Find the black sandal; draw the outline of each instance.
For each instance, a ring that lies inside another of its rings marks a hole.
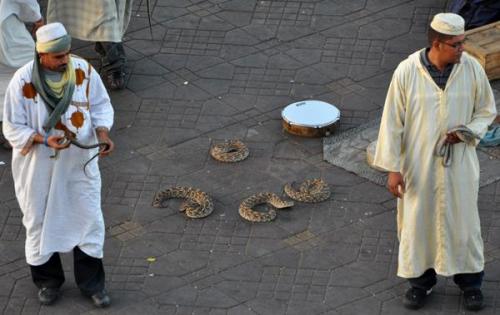
[[[483,306],[484,301],[484,297],[480,289],[474,289],[470,290],[467,290],[463,292],[464,300],[464,305],[467,310],[473,311],[477,311],[482,309],[484,305]]]
[[[419,288],[411,287],[406,291],[403,302],[404,306],[409,309],[418,309],[424,306],[426,297],[431,293],[432,289],[426,291],[426,290]]]

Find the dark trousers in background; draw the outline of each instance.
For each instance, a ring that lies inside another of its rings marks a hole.
[[[83,294],[90,296],[104,289],[105,281],[105,276],[102,259],[92,257],[86,254],[77,247],[75,247],[73,251],[74,261],[74,274],[76,283]],[[38,288],[46,287],[49,288],[59,288],[65,280],[64,274],[59,254],[55,252],[48,261],[42,265],[36,266],[30,265],[32,277],[33,281]]]
[[[102,59],[102,70],[104,73],[119,72],[119,71],[124,72],[126,63],[126,57],[124,49],[122,42],[96,42],[95,46],[95,50],[101,55]]]
[[[457,274],[453,276],[453,280],[462,291],[466,291],[474,289],[480,289],[481,287],[484,274],[484,270],[478,273]],[[436,274],[435,270],[431,268],[425,271],[420,277],[412,278],[407,279],[412,287],[427,290],[431,289],[437,282]]]

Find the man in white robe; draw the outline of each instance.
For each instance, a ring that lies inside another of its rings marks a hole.
[[[85,60],[69,54],[71,39],[61,23],[51,23],[37,30],[36,58],[18,70],[10,82],[5,95],[3,129],[5,136],[13,146],[12,167],[16,195],[23,215],[23,224],[26,229],[26,259],[30,267],[33,280],[39,289],[38,297],[42,304],[51,304],[57,299],[60,287],[64,281],[64,274],[58,252],[73,251],[75,280],[82,293],[92,299],[95,305],[101,307],[109,305],[110,301],[104,286],[105,275],[102,262],[104,235],[105,230],[100,202],[101,182],[97,158],[86,164],[98,152],[98,148],[87,150],[66,142],[74,136],[79,143],[93,144],[99,141],[107,143],[108,147],[101,152],[101,156],[109,154],[114,146],[109,137],[109,130],[113,123],[113,110],[107,93],[98,74]]]
[[[33,59],[33,53],[35,45],[31,35],[27,29],[24,23],[35,23],[36,27],[42,26],[43,22],[38,2],[35,0],[0,0],[0,63],[10,67],[17,68],[22,66]]]
[[[33,53],[35,45],[31,35],[24,24],[26,22],[35,24],[35,29],[43,25],[43,20],[40,13],[40,8],[37,0],[0,0],[0,97],[0,145],[9,150],[11,145],[4,139],[1,129],[2,121],[4,91],[7,84],[15,70],[33,59]]]
[[[429,48],[418,51],[399,64],[393,76],[385,103],[373,165],[389,171],[387,186],[390,192],[398,198],[397,224],[399,241],[398,276],[409,279],[410,287],[404,296],[404,305],[409,308],[420,308],[436,282],[436,275],[451,276],[463,292],[465,307],[470,310],[480,309],[484,303],[481,288],[484,265],[483,247],[478,210],[479,165],[475,147],[479,140],[462,142],[460,132],[450,132],[451,128],[459,127],[480,138],[497,115],[492,91],[484,71],[476,60],[463,51],[464,31],[464,21],[460,16],[450,13],[436,14],[429,28]],[[453,152],[446,161],[435,153],[440,140]]]

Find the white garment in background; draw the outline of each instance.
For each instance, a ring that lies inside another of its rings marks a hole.
[[[15,70],[33,59],[35,49],[35,45],[31,35],[25,27],[24,22],[35,22],[41,19],[40,8],[36,0],[0,0],[0,95],[0,123],[2,120],[5,88]]]
[[[39,265],[45,263],[54,252],[68,252],[77,246],[88,255],[98,258],[103,257],[104,225],[101,204],[101,181],[97,158],[87,166],[87,177],[84,173],[83,166],[97,151],[97,149],[85,150],[72,145],[68,149],[60,150],[57,158],[51,158],[55,150],[40,144],[32,144],[32,136],[36,133],[45,134],[43,127],[49,115],[43,100],[38,94],[33,99],[27,91],[32,78],[32,61],[16,72],[8,87],[5,98],[3,130],[5,136],[13,147],[12,167],[16,196],[23,214],[23,223],[27,231],[26,244],[26,258],[29,265]],[[113,121],[113,111],[108,94],[97,72],[93,68],[89,76],[88,64],[85,60],[72,56],[74,71],[84,71],[86,78],[75,89],[71,104],[61,120],[69,129],[77,134],[77,140],[85,144],[97,143],[95,128],[100,127],[111,128]],[[71,115],[78,110],[84,115],[84,124],[78,129],[72,125]],[[87,85],[90,84],[87,99]],[[53,130],[53,134],[62,132]]]
[[[31,35],[26,28],[24,23],[29,22],[33,23],[41,19],[40,8],[36,0],[0,0],[0,63],[11,67],[18,68],[22,66],[33,59],[35,48],[34,42]]]
[[[483,69],[476,60],[464,52],[459,63],[455,65],[444,90],[439,88],[420,61],[420,50],[399,64],[394,73],[385,102],[374,161],[375,166],[393,172],[401,172],[404,178],[406,191],[402,199],[398,199],[398,210],[397,219],[399,244],[398,276],[405,278],[420,277],[428,268],[434,268],[437,274],[447,276],[464,273],[476,273],[484,270],[484,256],[477,202],[480,170],[475,146],[458,143],[453,145],[454,153],[451,166],[443,167],[441,158],[434,154],[436,143],[451,128],[463,125],[482,137],[496,116],[496,108],[491,87]]]
[[[121,42],[124,34],[128,26],[131,16],[133,0],[49,0],[47,8],[47,19],[48,23],[55,22],[61,22],[65,27],[70,35],[74,38],[86,41],[103,42]]]

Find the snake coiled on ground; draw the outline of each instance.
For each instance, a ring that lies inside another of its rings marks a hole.
[[[211,147],[210,151],[210,155],[216,160],[223,162],[238,162],[243,160],[247,158],[249,154],[249,149],[242,141],[237,139],[227,140],[221,143],[216,144]]]
[[[306,180],[299,185],[298,189],[293,188],[294,183],[290,184],[285,184],[284,189],[285,193],[292,199],[297,201],[311,203],[321,202],[327,200],[330,196],[330,189],[327,183],[322,179],[317,178],[315,179],[310,179]]]
[[[214,203],[210,196],[206,193],[198,189],[192,187],[174,186],[176,187],[171,187],[157,193],[152,204],[153,207],[160,208],[164,207],[163,204],[167,199],[176,198],[186,199],[188,200],[182,203],[179,210],[184,213],[190,218],[203,218],[211,214],[214,209]]]
[[[286,201],[279,198],[276,194],[272,193],[259,193],[251,196],[242,201],[239,207],[239,212],[240,216],[249,221],[254,222],[268,222],[274,220],[276,216],[276,209],[281,209],[290,207],[295,204],[291,201]],[[261,212],[251,209],[260,204],[268,204],[268,212]]]

